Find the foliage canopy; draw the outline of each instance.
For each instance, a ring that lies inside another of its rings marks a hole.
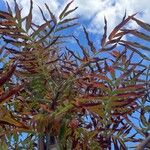
[[[57,142],[57,146],[61,149],[111,149],[113,146],[116,150],[129,148],[129,142],[138,143],[149,136],[149,128],[150,130],[149,118],[145,115],[150,112],[149,99],[149,81],[150,69],[148,65],[150,58],[143,53],[150,51],[150,47],[144,46],[142,40],[150,43],[150,25],[143,22],[135,17],[136,14],[128,17],[125,15],[121,23],[116,26],[108,36],[107,33],[107,20],[105,19],[104,33],[102,37],[98,49],[94,44],[87,30],[83,26],[84,37],[88,44],[84,46],[77,37],[67,34],[66,30],[78,25],[78,17],[68,17],[78,8],[68,9],[72,2],[68,3],[58,18],[52,13],[48,5],[45,6],[49,13],[49,18],[45,17],[43,10],[39,8],[42,14],[43,24],[39,25],[33,22],[32,17],[33,2],[30,0],[30,10],[28,15],[24,17],[21,16],[21,10],[15,0],[15,11],[14,14],[8,4],[8,12],[0,11],[0,33],[1,37],[0,60],[1,67],[0,74],[0,135],[1,149],[40,149],[49,148],[54,138]],[[67,46],[68,38],[73,38],[80,49],[79,55],[71,48]],[[142,29],[141,31],[126,28],[126,24],[131,21],[136,22]],[[139,117],[140,126],[138,126],[131,120],[135,112]],[[130,37],[126,40],[122,37],[132,35],[132,40]]]

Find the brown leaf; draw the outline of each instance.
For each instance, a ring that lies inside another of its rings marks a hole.
[[[9,71],[1,75],[0,80],[0,86],[2,86],[6,81],[10,79],[16,68],[16,65],[12,65],[9,69]]]
[[[12,20],[13,16],[7,12],[3,11],[0,11],[0,18],[5,19]]]
[[[24,128],[25,126],[25,125],[17,120],[16,119],[11,113],[11,112],[8,111],[2,107],[0,111],[0,123],[11,125],[16,127],[20,127]]]
[[[104,18],[105,25],[104,28],[104,32],[103,36],[101,40],[101,44],[102,48],[105,46],[107,35],[107,21],[105,17]]]
[[[22,89],[24,85],[19,85],[17,86],[12,88],[6,92],[1,95],[0,96],[0,104],[1,104],[9,100],[11,97]]]
[[[85,27],[83,27],[86,38],[86,39],[88,42],[88,44],[91,50],[94,54],[96,53],[96,49],[92,41],[90,40],[88,32],[87,32]]]
[[[146,23],[142,22],[144,21],[139,20],[134,17],[131,19],[137,22],[136,23],[146,30],[149,31],[150,31],[150,25]]]
[[[15,10],[16,16],[15,16],[20,22],[21,18],[21,9],[20,9],[16,0],[14,0],[15,4]]]
[[[16,26],[16,22],[15,21],[11,21],[8,20],[4,21],[0,21],[0,25],[5,26]],[[8,27],[8,29],[9,29],[9,28]]]
[[[136,14],[132,14],[134,15],[130,16],[127,18],[126,19],[124,18],[121,23],[116,26],[110,34],[109,36],[109,40],[113,40],[112,39],[120,29],[132,19]]]
[[[30,0],[30,10],[28,16],[26,18],[26,30],[28,31],[30,29],[32,21],[32,12],[33,6],[33,2],[34,1]]]

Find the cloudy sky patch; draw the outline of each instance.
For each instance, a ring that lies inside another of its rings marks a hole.
[[[78,6],[78,10],[76,12],[83,20],[88,21],[89,21],[87,25],[88,30],[95,33],[99,33],[103,31],[102,29],[104,25],[104,16],[105,16],[108,22],[108,32],[110,32],[121,20],[126,10],[128,16],[138,12],[137,17],[142,20],[147,22],[150,23],[150,17],[149,0],[98,0],[74,0],[74,1],[71,7],[73,8],[77,6]],[[40,12],[38,8],[39,5],[45,13],[46,11],[47,13],[44,3],[46,3],[50,8],[54,14],[58,15],[62,9],[63,9],[67,2],[71,2],[68,0],[43,0],[33,0],[34,4],[34,10],[33,8],[34,14],[34,20],[39,23],[43,21],[40,18]],[[30,5],[30,0],[18,0],[19,5],[21,5],[23,9],[22,12],[23,16],[28,14],[28,12]],[[132,23],[128,25],[131,28],[137,28],[136,23]],[[7,0],[10,5],[12,6],[14,0]]]

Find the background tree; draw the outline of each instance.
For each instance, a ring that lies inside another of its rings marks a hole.
[[[113,146],[116,149],[125,149],[129,148],[128,142],[141,142],[138,148],[143,147],[142,139],[149,139],[149,120],[146,114],[149,110],[149,66],[142,62],[145,61],[149,62],[150,59],[140,51],[150,51],[149,47],[142,45],[141,40],[137,43],[135,38],[131,39],[123,40],[123,36],[131,35],[136,38],[144,40],[148,42],[150,38],[148,34],[150,30],[150,25],[139,20],[133,15],[128,17],[124,16],[122,22],[115,27],[108,37],[107,34],[107,21],[105,18],[104,34],[101,39],[99,47],[95,47],[86,29],[82,27],[87,45],[82,45],[79,39],[73,36],[81,51],[79,55],[71,48],[67,46],[67,39],[65,44],[65,39],[72,36],[68,35],[65,30],[76,25],[78,17],[68,18],[69,14],[76,10],[77,8],[70,10],[69,7],[73,1],[68,3],[57,19],[46,4],[45,6],[49,13],[49,18],[45,17],[43,10],[39,8],[41,12],[43,21],[42,25],[35,24],[32,20],[32,14],[33,2],[31,0],[29,13],[24,19],[21,15],[21,10],[15,0],[15,11],[14,16],[9,4],[7,12],[0,11],[0,15],[1,53],[1,62],[2,66],[0,80],[0,91],[1,117],[0,121],[1,125],[1,149],[50,149],[51,144],[57,142],[58,149],[112,149]],[[125,28],[127,23],[134,20],[144,30],[138,31]],[[135,112],[139,114],[138,119],[140,123],[139,128],[131,119]],[[135,61],[137,55],[139,59]],[[132,135],[133,130],[136,132]]]

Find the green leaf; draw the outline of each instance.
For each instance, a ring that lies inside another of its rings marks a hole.
[[[71,23],[73,24],[69,24],[65,26],[58,27],[56,30],[56,32],[61,31],[65,29],[67,29],[71,27],[76,26],[79,24],[77,23]]]
[[[125,150],[127,150],[127,148],[124,142],[121,138],[118,138],[118,140],[122,149]]]
[[[60,140],[63,140],[65,136],[66,130],[66,120],[62,120],[62,124],[60,128],[59,137]]]
[[[150,106],[145,106],[144,109],[145,112],[150,112]]]
[[[8,150],[8,146],[5,142],[1,142],[0,145],[0,149],[3,150]]]
[[[72,21],[76,20],[80,17],[72,17],[74,18],[69,18],[61,21],[57,24],[60,25],[71,22]]]
[[[69,7],[73,2],[75,0],[73,0],[69,3],[68,3],[64,9],[59,16],[59,18],[60,20],[64,18],[65,16],[65,14]]]

